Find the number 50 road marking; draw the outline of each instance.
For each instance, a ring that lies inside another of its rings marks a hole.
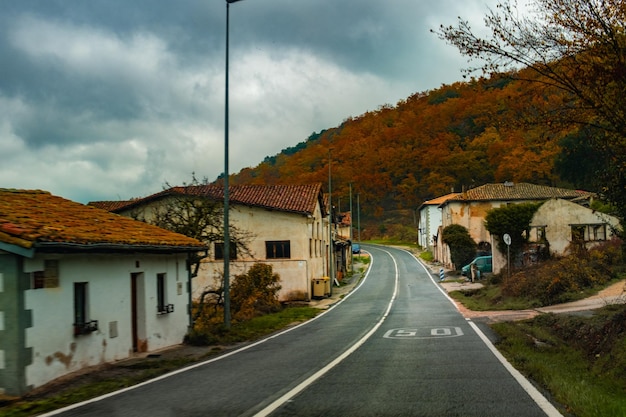
[[[383,337],[391,339],[416,339],[439,338],[446,338],[463,336],[464,334],[460,327],[439,327],[435,328],[427,327],[417,328],[408,329],[404,328],[392,329],[386,332]]]

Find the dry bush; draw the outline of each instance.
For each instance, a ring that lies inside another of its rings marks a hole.
[[[266,314],[280,310],[281,305],[278,299],[278,293],[281,288],[280,283],[280,275],[273,273],[272,265],[260,263],[255,263],[246,274],[236,276],[231,288],[231,304],[233,316],[236,320],[247,320],[260,315]]]
[[[623,265],[621,242],[612,240],[589,250],[578,248],[570,255],[560,258],[547,261],[535,267],[525,269],[512,275],[509,279],[504,279],[502,286],[502,294],[506,296],[529,298],[537,299],[543,306],[570,300],[570,294],[576,292],[606,283],[615,278]]]

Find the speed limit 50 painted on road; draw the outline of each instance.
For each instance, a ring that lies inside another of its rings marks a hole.
[[[402,328],[392,329],[386,332],[383,337],[390,339],[421,339],[444,338],[456,337],[463,336],[464,334],[460,327],[454,327],[442,326],[440,327],[431,327],[409,328]]]

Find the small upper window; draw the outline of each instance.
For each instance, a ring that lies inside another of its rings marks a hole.
[[[288,259],[291,257],[290,252],[290,241],[266,241],[266,259]]]
[[[31,273],[32,289],[50,288],[55,288],[59,287],[58,260],[44,260],[44,271],[35,271]]]
[[[214,243],[215,255],[215,259],[218,260],[224,259],[224,243],[222,242],[216,242]],[[229,259],[237,259],[237,247],[236,243],[231,241],[229,245],[229,255],[230,253]]]

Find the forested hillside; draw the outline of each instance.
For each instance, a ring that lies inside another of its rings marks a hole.
[[[564,99],[552,90],[539,88],[534,84],[501,76],[444,86],[436,90],[412,95],[394,106],[386,105],[357,117],[347,119],[339,126],[312,135],[306,140],[264,161],[256,167],[245,169],[232,177],[231,184],[257,183],[268,184],[285,184],[319,182],[328,183],[329,159],[331,164],[333,201],[334,205],[341,197],[342,209],[346,209],[351,182],[354,195],[359,194],[362,214],[367,219],[380,219],[397,210],[414,210],[425,200],[448,193],[452,190],[459,191],[486,183],[510,181],[590,189],[589,176],[594,170],[593,161],[584,145],[584,133],[575,126],[563,126],[551,120],[551,109],[561,106]],[[516,74],[516,78],[529,78],[532,74]]]

